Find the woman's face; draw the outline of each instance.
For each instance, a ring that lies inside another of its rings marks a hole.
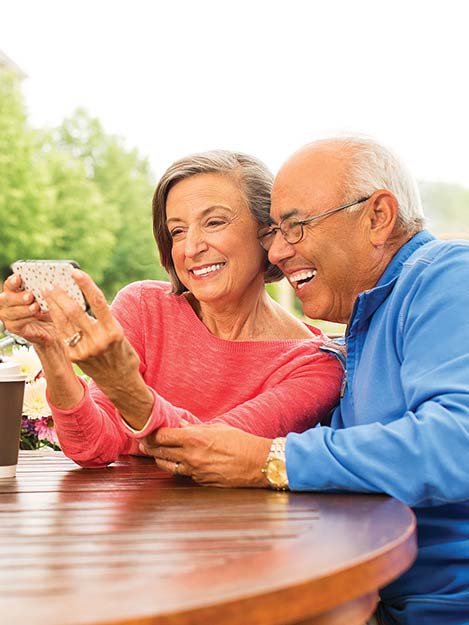
[[[257,239],[258,226],[248,207],[247,201],[237,183],[227,175],[208,173],[193,176],[176,183],[168,195],[166,205],[166,224],[172,240],[172,259],[179,279],[199,302],[215,304],[239,300],[245,296],[262,288],[265,259],[264,253]]]

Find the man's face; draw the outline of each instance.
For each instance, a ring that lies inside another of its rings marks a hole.
[[[341,211],[305,225],[303,239],[295,244],[289,244],[278,231],[269,251],[269,261],[279,266],[289,280],[303,305],[304,311],[308,317],[346,323],[350,317],[355,299],[359,293],[373,286],[376,281],[373,269],[373,251],[368,234],[368,222],[365,203],[357,205],[356,212]],[[331,148],[310,146],[293,156],[281,170],[274,183],[272,198],[272,217],[278,225],[286,215],[292,215],[301,220],[346,204],[339,186],[346,170],[346,162]]]

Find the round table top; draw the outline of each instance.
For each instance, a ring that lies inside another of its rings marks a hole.
[[[343,621],[323,616],[338,607],[363,601],[368,615],[376,601],[376,591],[409,567],[415,556],[415,519],[409,507],[387,496],[349,494],[343,495],[280,492],[252,489],[218,489],[197,487],[188,478],[175,478],[158,470],[151,459],[126,457],[104,470],[81,469],[58,452],[21,452],[16,480],[0,480],[0,607],[3,625],[95,625],[99,624],[208,625],[252,624],[273,625],[307,621],[313,623],[359,622],[363,616]]]

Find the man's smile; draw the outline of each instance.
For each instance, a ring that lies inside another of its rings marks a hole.
[[[315,269],[302,269],[293,273],[287,274],[287,278],[295,290],[299,290],[302,288],[316,276],[317,270]]]

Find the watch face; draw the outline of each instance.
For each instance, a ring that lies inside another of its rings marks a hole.
[[[269,461],[266,472],[266,476],[269,481],[273,486],[278,487],[285,487],[288,483],[286,471],[285,462],[281,459],[277,458],[273,458]]]

